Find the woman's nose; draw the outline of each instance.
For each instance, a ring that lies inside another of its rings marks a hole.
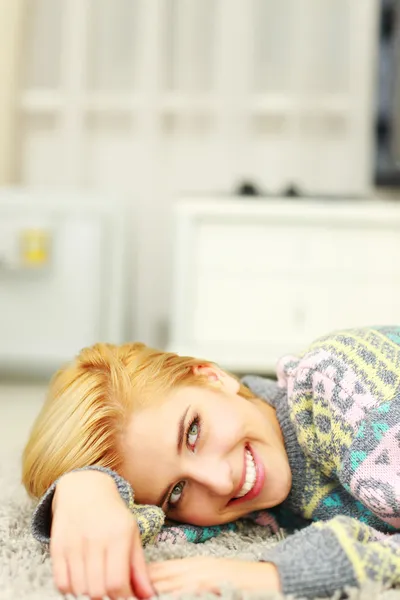
[[[230,466],[227,461],[203,459],[192,466],[191,471],[190,478],[208,489],[214,494],[224,496],[232,495],[234,491],[234,483]]]

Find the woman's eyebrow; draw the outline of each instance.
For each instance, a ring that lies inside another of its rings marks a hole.
[[[190,409],[190,404],[184,412],[181,417],[179,421],[178,427],[177,442],[177,452],[180,456],[182,449],[184,439],[185,431],[185,423],[186,417]],[[163,508],[166,501],[172,484],[169,484],[162,494],[159,503],[158,501],[158,506]]]

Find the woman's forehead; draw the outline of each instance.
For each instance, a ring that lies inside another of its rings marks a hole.
[[[183,405],[181,400],[175,402],[167,399],[163,402],[159,403],[151,403],[132,414],[128,422],[125,434],[125,445],[128,451],[137,451],[139,444],[143,453],[144,448],[152,448],[157,441],[157,447],[161,444],[165,447],[171,437],[171,432],[176,426]]]
[[[127,428],[123,444],[123,459],[122,474],[132,485],[139,502],[156,503],[162,491],[176,477],[177,461],[176,445],[178,426],[178,413],[175,409],[165,410],[163,406],[157,407],[152,405],[139,411],[132,416]]]

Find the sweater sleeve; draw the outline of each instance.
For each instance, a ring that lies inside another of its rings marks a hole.
[[[275,564],[279,573],[283,593],[310,598],[330,596],[347,586],[358,587],[369,581],[381,586],[389,587],[400,584],[400,534],[385,535],[351,517],[339,516],[329,521],[315,523],[291,536],[272,548],[267,549],[260,559]]]
[[[138,505],[134,504],[134,493],[130,484],[122,477],[114,471],[106,468],[94,465],[80,469],[76,469],[76,471],[89,470],[96,470],[107,474],[113,478],[119,493],[122,499],[135,517],[138,524],[143,545],[153,542],[161,530],[165,517],[164,513],[158,506]],[[40,543],[48,544],[50,541],[52,518],[52,503],[57,484],[60,478],[53,483],[40,500],[33,514],[31,527],[33,535]]]

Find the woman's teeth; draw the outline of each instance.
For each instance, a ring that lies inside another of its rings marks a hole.
[[[246,449],[245,451],[246,461],[246,472],[245,481],[241,489],[236,498],[240,498],[244,496],[251,491],[255,483],[257,478],[256,469],[253,457],[250,451]]]

